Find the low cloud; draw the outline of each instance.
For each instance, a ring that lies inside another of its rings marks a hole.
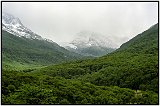
[[[35,32],[43,37],[51,39],[56,42],[66,42],[71,41],[76,34],[77,33],[82,30],[88,30],[101,33],[109,37],[120,46],[123,43],[140,33],[147,29],[154,24],[158,23],[158,2],[3,2],[2,7],[2,11],[4,11],[14,15],[14,16],[19,17],[23,24]]]

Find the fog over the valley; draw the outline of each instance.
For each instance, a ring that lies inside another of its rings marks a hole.
[[[158,22],[158,2],[2,2],[2,11],[9,13],[19,18],[23,24],[34,32],[45,38],[49,38],[58,43],[63,42],[67,42],[72,41],[75,35],[81,31],[86,30],[100,33],[108,37],[118,44],[119,46],[133,37],[147,29]]]

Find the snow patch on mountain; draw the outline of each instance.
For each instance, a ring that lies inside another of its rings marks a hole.
[[[118,47],[117,44],[112,41],[112,40],[105,36],[99,33],[87,31],[82,31],[78,33],[77,34],[74,40],[68,43],[63,44],[62,46],[64,47],[68,47],[68,46],[72,48],[85,48],[93,46],[99,47],[112,48],[116,48]]]
[[[13,16],[13,15],[6,13],[3,12],[2,15],[2,29],[12,34],[20,37],[23,36],[27,38],[36,39],[42,40],[44,39],[40,36],[36,34],[22,24],[19,18]]]
[[[19,18],[13,16],[13,15],[3,12],[2,13],[2,29],[16,36],[23,37],[27,38],[32,39],[44,40],[49,42],[54,43],[53,41],[45,38],[43,38],[35,33],[33,32],[22,24]]]
[[[70,43],[66,42],[62,42],[58,44],[62,47],[68,48],[68,47],[73,49],[77,49],[77,46],[74,45]]]

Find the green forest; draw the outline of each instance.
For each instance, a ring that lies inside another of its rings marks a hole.
[[[32,42],[29,46],[25,47],[27,42],[26,38],[21,39],[8,33],[4,31],[2,33],[2,82],[1,86],[2,92],[2,104],[159,104],[159,81],[158,42],[158,23],[147,30],[139,34],[127,42],[121,45],[121,47],[109,54],[99,57],[93,58],[80,56],[73,53],[71,54],[66,51],[62,48],[57,47],[59,49],[67,54],[68,58],[63,59],[61,54],[53,51],[47,52],[49,50],[49,47],[56,47],[48,43],[46,47],[42,45],[40,47],[41,42],[34,44],[33,40],[28,42]],[[55,59],[57,58],[51,55],[55,53],[56,55],[60,55],[61,58]],[[17,44],[21,41],[21,47],[17,47]],[[14,42],[11,49],[10,46],[11,46],[10,41]],[[40,48],[38,49],[42,52],[36,52],[36,48]]]

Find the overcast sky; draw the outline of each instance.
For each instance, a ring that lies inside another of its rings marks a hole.
[[[42,36],[43,37],[51,39],[56,42],[68,42],[72,40],[77,33],[83,30],[87,30],[91,31],[98,32],[108,37],[118,44],[119,46],[133,37],[147,29],[158,22],[158,2],[7,2],[3,2],[2,7],[2,11],[9,13],[19,18],[23,24],[34,32]]]

